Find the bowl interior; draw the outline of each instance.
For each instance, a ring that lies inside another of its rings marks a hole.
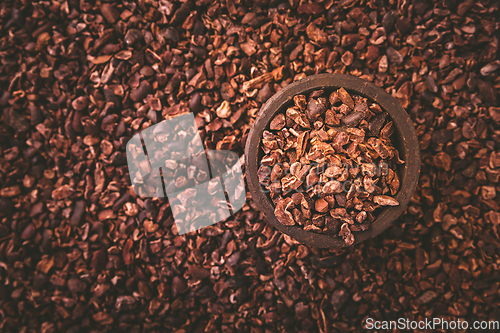
[[[353,76],[341,74],[322,74],[308,77],[303,80],[290,84],[273,96],[263,105],[249,134],[245,149],[245,155],[247,168],[246,173],[247,182],[253,199],[258,208],[265,214],[268,221],[279,230],[306,244],[317,247],[340,247],[346,245],[340,237],[305,231],[301,228],[294,226],[285,226],[278,222],[274,214],[274,205],[270,198],[259,183],[257,175],[260,161],[264,154],[260,146],[260,140],[264,130],[269,128],[269,124],[276,114],[283,112],[293,104],[293,96],[300,94],[307,94],[314,90],[323,89],[328,93],[341,87],[345,88],[349,93],[363,96],[379,104],[382,109],[387,112],[392,121],[395,129],[392,140],[405,164],[396,166],[401,185],[400,189],[394,197],[400,202],[400,206],[387,207],[377,212],[375,221],[371,224],[368,230],[361,232],[354,232],[355,244],[378,235],[403,213],[412,195],[417,183],[420,167],[420,157],[418,139],[412,122],[407,113],[394,98],[378,87],[373,84]]]

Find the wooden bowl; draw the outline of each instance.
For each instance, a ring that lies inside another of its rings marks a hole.
[[[262,107],[249,133],[245,148],[246,178],[252,198],[256,206],[266,217],[269,223],[282,232],[307,245],[323,248],[330,247],[344,247],[345,243],[341,237],[306,231],[296,226],[285,226],[278,221],[274,213],[275,206],[260,184],[257,174],[260,165],[260,161],[264,154],[260,146],[260,141],[264,130],[269,128],[269,124],[276,114],[283,112],[289,107],[293,105],[293,96],[301,94],[307,94],[315,90],[323,89],[328,92],[342,87],[350,93],[366,97],[379,104],[382,109],[386,111],[393,122],[395,130],[392,138],[394,144],[405,163],[398,166],[398,174],[400,178],[401,186],[395,197],[401,205],[385,207],[378,211],[375,220],[366,231],[354,232],[355,244],[376,236],[389,227],[405,210],[416,187],[419,177],[421,161],[419,143],[414,126],[409,116],[396,99],[374,84],[354,76],[342,74],[318,74],[290,84],[271,97]]]

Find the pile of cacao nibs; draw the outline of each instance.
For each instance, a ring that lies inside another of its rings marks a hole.
[[[401,187],[396,165],[403,163],[391,139],[394,130],[394,126],[387,113],[377,104],[364,97],[350,94],[343,87],[328,95],[322,90],[312,91],[308,97],[301,95],[294,96],[292,105],[272,119],[267,130],[263,132],[261,147],[265,154],[261,160],[258,175],[260,183],[267,191],[275,206],[275,214],[279,222],[288,226],[299,226],[308,231],[341,236],[348,246],[354,243],[353,231],[366,231],[384,206],[396,206],[400,203],[393,197]]]
[[[337,1],[154,0],[150,1],[0,1],[0,333],[37,332],[152,332],[256,333],[365,332],[366,319],[387,320],[404,317],[417,322],[433,316],[450,321],[496,321],[500,316],[500,193],[500,2],[487,0]],[[250,197],[235,218],[181,236],[176,232],[171,202],[162,198],[141,198],[132,190],[126,156],[126,143],[138,132],[185,112],[193,112],[205,150],[232,151],[242,156],[251,127],[263,103],[281,89],[308,76],[322,73],[343,73],[362,78],[389,92],[408,112],[419,139],[422,161],[419,183],[404,214],[381,235],[350,247],[321,249],[302,244],[268,224]]]

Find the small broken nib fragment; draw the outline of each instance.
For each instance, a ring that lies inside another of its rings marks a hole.
[[[347,223],[343,223],[341,227],[341,229],[339,233],[339,236],[341,236],[348,247],[354,243],[354,237],[349,228],[349,224]]]
[[[373,201],[373,202],[382,206],[395,206],[399,205],[399,203],[396,199],[389,196],[383,195],[377,195],[379,196],[374,196]]]
[[[343,88],[333,91],[318,90],[310,92],[308,96],[301,94],[294,96],[284,112],[279,112],[270,120],[268,128],[264,131],[260,144],[264,154],[261,160],[258,175],[260,183],[275,205],[275,215],[280,224],[301,228],[309,232],[340,236],[348,247],[355,242],[355,233],[366,231],[375,220],[382,207],[389,206],[398,206],[399,202],[394,197],[398,192],[400,185],[398,167],[405,163],[400,158],[391,138],[394,132],[394,126],[388,114],[376,103],[362,96],[354,95]]]

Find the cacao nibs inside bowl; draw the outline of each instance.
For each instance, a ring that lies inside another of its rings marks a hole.
[[[341,88],[328,94],[321,90],[312,91],[309,95],[296,95],[286,111],[278,114],[271,120],[261,139],[260,146],[265,155],[261,159],[258,173],[259,181],[274,203],[276,217],[283,225],[300,227],[307,231],[341,236],[347,245],[353,245],[354,239],[352,232],[367,230],[382,207],[400,205],[394,197],[401,186],[396,166],[404,163],[390,138],[394,131],[393,123],[388,115],[378,104],[358,95],[353,95]]]

